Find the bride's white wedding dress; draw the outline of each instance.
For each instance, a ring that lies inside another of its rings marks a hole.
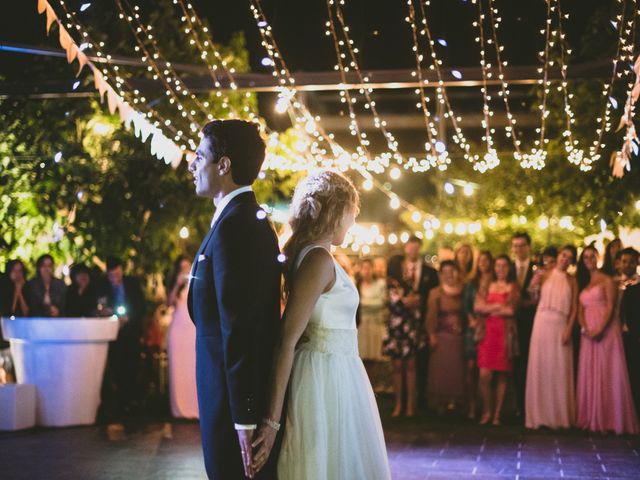
[[[358,292],[350,278],[334,259],[337,280],[331,290],[321,295],[315,306],[306,329],[296,350],[290,382],[283,443],[278,463],[278,479],[283,480],[385,480],[391,479],[381,422],[373,391],[358,352],[355,315],[359,302]],[[324,247],[313,245],[304,248],[297,259],[296,269],[311,249]]]

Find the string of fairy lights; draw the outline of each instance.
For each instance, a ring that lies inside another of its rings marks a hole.
[[[634,38],[632,35],[635,31],[635,27],[637,12],[637,0],[633,0],[633,10],[630,20],[628,17],[625,0],[616,0],[619,5],[622,12],[616,15],[617,24],[616,26],[620,33],[618,38],[617,51],[616,55],[613,61],[613,67],[611,79],[608,83],[604,84],[602,92],[606,102],[604,112],[602,116],[596,119],[598,126],[596,130],[596,138],[591,146],[589,150],[589,157],[581,159],[579,165],[581,170],[588,171],[592,168],[592,163],[600,159],[600,151],[606,146],[603,142],[603,137],[605,132],[611,130],[611,109],[614,103],[611,96],[616,79],[620,78],[624,75],[631,75],[630,69],[625,69],[622,73],[619,69],[620,65],[626,65],[633,62]]]
[[[471,148],[462,130],[460,124],[462,117],[454,113],[444,82],[442,72],[442,60],[438,58],[435,41],[429,26],[427,8],[431,5],[429,0],[417,0],[421,16],[418,20],[413,0],[407,0],[408,10],[408,15],[405,19],[411,26],[413,45],[412,49],[416,58],[416,70],[411,74],[419,79],[419,87],[414,91],[421,101],[415,106],[422,110],[427,130],[435,132],[435,127],[430,123],[431,113],[426,105],[431,101],[425,94],[425,86],[429,81],[424,79],[422,73],[424,55],[420,47],[419,38],[424,36],[432,61],[428,68],[436,74],[437,82],[435,86],[435,92],[437,103],[445,108],[443,117],[450,120],[454,131],[452,138],[461,149],[465,159],[474,165],[474,169],[482,173],[498,165],[499,161],[495,150],[487,147],[487,152],[482,156],[471,153]],[[452,75],[456,78],[462,78],[460,71],[452,70]],[[441,169],[451,162],[447,157]],[[439,39],[438,43],[446,46],[446,41]],[[417,27],[418,23],[422,26],[419,31]],[[486,136],[482,139],[487,143]]]
[[[369,77],[363,74],[357,58],[358,48],[354,46],[354,41],[350,38],[349,29],[345,21],[341,6],[344,1],[337,3],[332,0],[327,0],[327,9],[329,20],[325,25],[330,29],[325,32],[332,36],[338,62],[335,67],[341,71],[342,78],[346,80],[346,74],[352,67],[357,75],[360,84],[367,85],[358,91],[364,98],[364,108],[372,112],[374,127],[381,132],[390,151],[382,154],[393,157],[398,165],[405,164],[405,159],[398,149],[398,143],[394,136],[387,128],[387,122],[380,117],[377,109],[376,102],[370,97],[374,89],[369,85]],[[348,89],[340,89],[341,102],[345,103],[350,94]],[[352,107],[350,111],[351,126],[357,127],[357,121]],[[335,27],[334,15],[340,27],[342,39],[339,38],[339,34]],[[395,166],[391,173],[392,178],[398,178],[399,171]],[[344,66],[342,60],[346,59],[347,53],[350,59],[349,66]],[[360,138],[369,146],[366,134],[362,133]],[[358,96],[353,95],[350,100],[355,104]]]
[[[484,172],[499,164],[493,137],[496,131],[491,126],[492,108],[487,83],[494,73],[486,52],[487,45],[494,44],[500,86],[498,96],[502,97],[508,120],[504,133],[513,141],[514,155],[524,168],[542,169],[546,162],[546,135],[547,101],[551,86],[549,74],[554,62],[550,54],[554,45],[558,43],[561,80],[558,89],[563,95],[566,128],[563,134],[569,160],[587,172],[599,157],[604,133],[611,128],[611,108],[617,108],[610,95],[617,80],[632,74],[630,69],[620,70],[620,66],[633,61],[633,45],[637,0],[633,0],[633,15],[627,14],[624,0],[617,0],[621,11],[616,17],[619,34],[611,81],[604,85],[605,113],[597,119],[599,127],[588,157],[579,147],[571,130],[575,122],[567,80],[567,57],[572,51],[566,47],[562,22],[569,17],[561,11],[560,0],[545,0],[547,15],[542,33],[545,47],[539,54],[542,64],[538,82],[541,86],[540,127],[535,130],[539,135],[529,153],[523,153],[516,131],[516,121],[509,105],[509,87],[502,68],[508,65],[501,57],[502,47],[498,44],[499,13],[492,0],[488,0],[488,19],[481,0],[471,0],[478,5],[478,21],[473,23],[478,29],[481,58],[484,142],[487,148],[485,156],[473,155],[460,127],[461,117],[453,113],[441,72],[442,61],[438,57],[427,19],[428,0],[418,0],[420,20],[412,0],[408,0],[409,14],[406,20],[411,25],[416,65],[413,75],[419,79],[420,87],[414,90],[421,100],[417,105],[423,112],[428,141],[425,145],[426,159],[404,158],[393,135],[377,110],[368,76],[363,73],[357,58],[359,52],[352,39],[342,9],[346,0],[327,0],[328,21],[326,34],[333,39],[337,62],[335,68],[341,73],[341,100],[349,110],[350,132],[359,140],[355,152],[350,152],[336,142],[335,135],[324,130],[319,115],[313,115],[297,93],[294,79],[280,52],[259,0],[252,0],[251,8],[280,88],[276,109],[289,114],[292,119],[293,129],[301,138],[296,147],[297,153],[278,143],[278,133],[268,133],[268,143],[272,148],[282,147],[286,154],[273,156],[273,168],[293,167],[300,170],[315,166],[351,169],[362,175],[364,190],[375,188],[387,195],[392,209],[404,208],[410,212],[412,221],[426,225],[436,218],[398,196],[387,183],[380,182],[369,172],[382,173],[389,169],[392,180],[399,177],[398,165],[419,173],[435,167],[443,169],[451,162],[445,145],[440,140],[428,104],[432,103],[426,92],[427,81],[422,74],[424,57],[420,48],[420,38],[425,39],[432,62],[429,69],[435,72],[438,80],[434,90],[436,102],[445,109],[444,116],[454,125],[453,139],[477,171]],[[200,112],[208,119],[212,119],[208,102],[202,101],[187,87],[171,64],[163,55],[154,37],[153,26],[142,23],[138,6],[132,6],[128,0],[115,0],[121,18],[126,20],[136,40],[135,51],[139,53],[153,79],[162,82],[168,100],[188,123],[191,134],[198,132]],[[237,89],[233,67],[229,66],[208,35],[208,29],[201,21],[191,3],[180,0],[172,0],[182,11],[181,21],[190,44],[198,49],[216,88],[215,94],[230,117],[246,117],[260,123],[259,117],[246,106],[241,113],[237,112],[221,88],[220,75],[226,76],[232,91]],[[146,103],[146,98],[130,85],[108,55],[102,51],[103,43],[94,41],[72,12],[60,0],[70,29],[75,28],[97,56],[107,59],[101,72],[113,80],[121,96],[144,108],[156,127],[171,130],[175,140],[183,142],[181,149],[196,147],[186,134]],[[374,157],[369,150],[370,141],[360,125],[355,111],[359,101],[373,116],[373,124],[385,138],[388,151]],[[347,74],[353,71],[361,84],[358,94],[347,87]],[[464,230],[445,223],[444,232]],[[489,20],[492,34],[488,35],[484,25]],[[553,29],[553,15],[558,19]]]
[[[148,66],[148,70],[154,73],[154,79],[162,80],[165,87],[174,82],[175,87],[168,87],[167,96],[177,100],[169,103],[180,105],[180,95],[185,96],[193,100],[200,110],[206,113],[206,104],[200,102],[186,87],[168,61],[164,59],[153,37],[151,26],[145,27],[140,20],[138,13],[138,7],[129,7],[130,16],[126,16],[126,12],[121,10],[121,14],[125,15],[136,37],[137,46],[135,51],[142,51],[146,56],[142,58]],[[385,193],[390,199],[391,208],[397,209],[403,207],[411,212],[411,221],[417,224],[422,223],[423,230],[416,230],[415,234],[421,237],[433,238],[434,232],[442,227],[443,231],[448,234],[464,235],[478,232],[482,227],[481,221],[465,222],[444,222],[403,200],[386,184],[381,183],[368,173],[361,163],[356,166],[349,166],[362,175],[364,179],[363,188],[369,190],[374,187]],[[568,93],[566,75],[567,64],[564,56],[572,52],[564,47],[564,33],[562,29],[562,19],[567,17],[562,14],[559,0],[554,7],[552,1],[548,0],[547,4],[549,17],[546,23],[544,31],[547,45],[541,55],[545,64],[542,70],[543,75],[540,83],[547,95],[549,91],[548,68],[554,65],[550,57],[550,49],[557,41],[560,46],[560,65],[562,76],[562,82],[558,89],[562,90],[567,118],[567,128],[570,145],[578,145],[570,137],[570,132],[573,116],[570,106],[571,95]],[[273,56],[281,58],[281,71],[283,88],[283,92],[290,95],[286,106],[294,111],[306,121],[303,128],[306,133],[319,141],[326,141],[330,146],[333,153],[338,152],[342,154],[348,153],[335,142],[335,136],[324,131],[319,124],[321,120],[319,116],[312,116],[305,104],[296,98],[295,82],[277,48],[274,39],[271,48]],[[111,62],[111,55],[105,55],[82,27],[73,14],[66,7],[65,3],[60,1],[68,21],[67,27],[76,29],[84,39],[88,40],[86,48],[92,48],[98,57],[102,56],[106,59],[105,66],[102,70],[103,74],[111,76],[116,79],[115,83],[123,98],[131,98],[133,102],[144,106],[146,99],[133,89],[123,77],[119,75],[119,67]],[[632,19],[625,22],[624,8],[621,16],[617,17],[620,22],[620,36],[618,46],[618,53],[614,62],[612,81],[605,85],[606,92],[611,93],[613,86],[613,82],[624,75],[630,76],[630,70],[617,71],[618,65],[632,60],[633,43],[628,44],[629,38],[635,38],[635,17],[637,13],[634,6]],[[335,12],[344,40],[340,43],[335,24],[331,24],[332,35],[338,47],[346,47],[346,50],[337,48],[339,58],[346,59],[347,52],[351,60],[349,65],[341,64],[343,73],[349,72],[349,67],[356,69],[362,84],[366,84],[368,80],[361,73],[356,56],[358,52],[348,34],[349,30],[345,22],[340,5],[344,5],[344,0],[338,4],[329,1],[327,6],[334,6]],[[400,234],[392,233],[386,238],[379,233],[375,235],[375,240],[363,243],[355,238],[351,243],[352,248],[355,252],[362,247],[363,254],[373,242],[381,246],[385,241],[393,245],[399,240],[405,242],[410,232],[403,232]],[[174,0],[174,4],[180,4],[184,14],[182,20],[188,23],[194,33],[197,25],[201,32],[207,33],[207,28],[201,24],[191,4],[186,5],[180,0]],[[493,115],[487,104],[491,99],[486,89],[486,81],[491,75],[491,65],[482,52],[483,94],[487,101],[483,110],[489,118]],[[500,21],[497,9],[492,8],[492,0],[489,0],[492,28],[499,67],[508,65],[500,60],[499,54],[502,50],[497,41],[497,28]],[[461,120],[453,115],[440,74],[438,71],[439,86],[436,90],[439,103],[447,103],[447,115],[452,116],[454,120]],[[222,64],[221,69],[230,81],[231,88],[235,89],[235,81],[232,76],[234,72],[232,67],[228,69],[219,53],[214,48],[214,55]],[[390,142],[396,139],[385,129],[386,125],[375,110],[376,126]],[[198,47],[201,52],[214,43],[208,39],[202,40],[192,37],[190,44]],[[371,88],[362,88],[359,93],[366,99],[365,108],[373,110],[375,104],[370,98]],[[501,89],[500,93],[506,102],[504,107],[508,109],[508,86],[500,70]],[[484,125],[486,134],[484,140],[489,148],[494,145],[491,136],[494,132],[487,121]],[[146,116],[155,118],[155,125],[158,126],[164,120],[160,114],[152,109],[148,109]],[[560,227],[570,230],[573,228],[570,217],[562,217],[558,222]],[[555,8],[558,16],[558,26],[556,30],[551,28],[550,15]],[[197,114],[194,109],[187,111],[183,108],[177,108],[182,112],[182,116],[190,120]],[[145,43],[135,33],[144,34],[154,47],[152,50],[145,47]],[[481,36],[485,37],[481,23],[486,19],[480,5],[479,23]],[[545,103],[543,99],[542,117],[541,139],[544,139]],[[550,219],[541,217],[539,224],[540,228],[548,228]],[[434,63],[430,68],[437,71],[442,62],[433,54]],[[178,134],[174,126],[168,123],[164,124],[181,138],[185,139],[184,131]],[[398,151],[391,155],[401,166],[404,160]],[[426,30],[420,34],[427,36],[433,53],[434,43],[429,34],[427,25]],[[495,226],[497,219],[493,216],[486,220],[488,226]],[[602,120],[606,129],[611,128],[606,113]],[[316,146],[314,153],[318,160],[320,151],[326,156],[326,150],[322,150]],[[228,108],[231,116],[233,108],[223,99],[223,108]],[[597,144],[601,147],[602,130],[598,130]],[[526,218],[520,216],[515,221],[523,225],[527,222]],[[268,139],[272,147],[277,138],[270,134]],[[256,119],[257,117],[245,107],[244,112]],[[515,127],[515,119],[510,116],[508,120],[513,120],[508,127]],[[265,20],[265,31],[272,31]],[[610,112],[609,106],[614,102],[607,102],[606,112]],[[362,160],[364,149],[357,152]],[[300,123],[296,121],[295,128],[300,130]],[[222,93],[218,89],[216,96],[221,98]],[[514,140],[514,147],[519,145],[519,141]],[[415,26],[415,8],[412,13]],[[120,0],[116,0],[118,6],[122,7]],[[133,18],[138,21],[134,28]],[[352,159],[357,154],[348,154]],[[422,9],[423,17],[426,21],[426,15]],[[485,41],[480,42],[484,50]],[[201,59],[206,60],[206,55],[202,55]],[[633,87],[633,83],[629,83],[629,88]],[[515,131],[511,135],[515,140]],[[164,63],[164,70],[159,66]],[[417,71],[421,72],[420,63]],[[274,76],[278,75],[274,68]],[[100,47],[105,45],[97,42]],[[417,34],[414,38],[417,44]],[[356,102],[347,100],[351,104]],[[302,161],[309,161],[306,157]],[[193,122],[190,129],[193,131]],[[430,5],[426,0],[425,5]]]
[[[557,11],[558,27],[554,35],[559,45],[560,52],[559,59],[561,75],[562,79],[557,89],[562,92],[564,106],[565,120],[566,127],[562,134],[564,138],[565,151],[567,152],[568,160],[574,164],[580,164],[584,156],[584,151],[579,148],[579,142],[574,137],[572,131],[572,126],[576,124],[575,116],[571,107],[571,101],[573,94],[568,93],[567,66],[566,56],[571,54],[571,49],[567,48],[563,26],[563,20],[569,18],[569,14],[562,12],[560,1],[558,0],[556,5]]]
[[[451,161],[443,143],[437,141],[438,131],[432,120],[433,116],[429,108],[430,99],[426,94],[424,86],[429,81],[424,79],[422,62],[424,58],[419,46],[416,13],[412,0],[408,0],[409,14],[404,20],[410,23],[413,43],[412,50],[415,56],[416,68],[411,74],[418,79],[419,87],[414,90],[420,101],[415,106],[422,111],[428,141],[425,144],[425,150],[431,161],[423,167],[436,167],[444,170]],[[439,61],[433,49],[430,54],[434,61],[430,68],[436,71],[439,78],[439,84],[436,90],[439,100],[443,99],[442,79],[440,77]],[[454,123],[455,134],[453,138],[455,142],[462,146],[466,158],[469,154],[470,148]],[[426,16],[422,18],[423,29],[419,33],[423,36],[427,35],[428,27]],[[432,48],[430,33],[428,43]],[[448,105],[448,98],[444,103]],[[455,116],[451,115],[455,123]],[[451,111],[447,111],[448,116]]]
[[[267,153],[267,163],[272,164],[274,159],[283,158],[274,152],[278,148],[283,150],[288,159],[294,159],[295,165],[291,170],[298,171],[309,162],[309,157],[304,155],[306,148],[299,147],[299,152],[294,152],[284,143],[280,141],[278,133],[271,130],[261,118],[245,104],[241,112],[238,111],[227,95],[221,91],[220,74],[228,80],[229,87],[233,91],[237,91],[237,83],[235,77],[236,69],[228,63],[209,34],[209,29],[200,18],[192,4],[183,0],[173,0],[173,4],[180,7],[184,33],[190,36],[189,43],[197,48],[198,54],[206,65],[208,72],[214,83],[216,97],[220,99],[222,108],[228,111],[231,118],[245,118],[259,124],[268,137],[268,144],[270,149]],[[248,92],[244,94],[248,98],[252,95]],[[212,63],[208,62],[211,58],[215,59]],[[300,140],[295,145],[300,146]]]
[[[164,117],[156,110],[149,107],[146,99],[137,89],[133,88],[121,74],[119,66],[113,63],[111,55],[103,53],[101,49],[105,43],[94,40],[82,23],[79,20],[73,11],[69,9],[64,1],[60,0],[59,3],[63,10],[66,18],[66,27],[70,30],[75,29],[81,37],[83,41],[80,46],[81,49],[89,49],[93,51],[96,56],[105,60],[101,71],[104,76],[109,79],[111,84],[115,85],[120,96],[125,99],[131,104],[143,108],[146,112],[147,118],[154,120],[153,125],[162,130],[167,129],[172,132],[174,140],[182,143],[182,150],[186,149],[188,144],[193,149],[195,149],[195,143],[185,135],[183,131],[177,129],[172,122]]]
[[[349,128],[351,135],[357,138],[358,142],[356,150],[359,155],[358,159],[362,162],[368,162],[371,157],[368,148],[370,144],[366,134],[361,128],[357,119],[354,106],[357,101],[357,97],[351,94],[348,88],[344,87],[339,90],[341,103],[346,103],[349,114]],[[334,0],[327,0],[327,10],[329,20],[325,23],[329,27],[325,33],[332,36],[335,44],[337,62],[334,68],[340,72],[341,84],[343,86],[347,84],[347,79],[346,74],[349,68],[345,66],[346,54],[340,51],[340,44],[344,45],[344,41],[338,39],[331,6],[334,4]],[[352,60],[350,66],[357,64]]]
[[[208,102],[202,103],[188,88],[183,82],[168,60],[162,55],[153,34],[151,25],[146,26],[142,23],[139,13],[139,7],[136,5],[132,7],[127,0],[115,0],[119,12],[119,18],[125,20],[131,31],[137,44],[134,48],[136,52],[142,52],[141,60],[148,65],[147,70],[153,73],[152,80],[160,80],[163,85],[170,104],[176,104],[176,108],[180,111],[181,116],[188,119],[190,131],[194,134],[200,130],[200,124],[195,117],[196,111],[191,107],[185,106],[182,100],[190,99],[206,116],[207,120],[213,120],[213,114],[207,113]],[[143,34],[147,40],[146,45],[143,39]]]
[[[289,96],[287,100],[287,107],[294,110],[293,116],[298,120],[297,124],[305,125],[306,132],[313,136],[319,141],[326,141],[338,159],[337,165],[320,165],[324,166],[336,166],[344,170],[348,166],[339,161],[346,157],[347,161],[358,153],[350,154],[334,141],[335,134],[326,132],[320,125],[320,116],[312,117],[305,104],[296,96],[295,81],[291,74],[272,34],[272,30],[265,15],[259,0],[252,0],[251,9],[262,37],[262,44],[272,61],[273,73]],[[391,189],[387,183],[382,183],[374,177],[364,168],[354,168],[364,179],[362,186],[365,191],[375,188],[389,198],[391,208],[395,210],[401,207],[410,212],[413,219],[432,218],[430,214],[403,199]],[[313,128],[308,128],[311,120]]]
[[[490,106],[491,98],[488,91],[488,85],[487,80],[492,77],[491,64],[487,59],[485,48],[487,42],[491,43],[492,39],[485,40],[484,30],[485,16],[483,8],[482,0],[478,0],[478,20],[473,22],[473,25],[478,28],[478,36],[475,40],[480,46],[480,64],[482,75],[482,84],[481,91],[483,99],[483,115],[482,126],[484,130],[484,135],[482,138],[486,145],[487,151],[486,159],[491,159],[491,163],[485,166],[486,169],[493,168],[500,163],[494,144],[493,136],[495,129],[491,127],[491,117],[495,116]]]

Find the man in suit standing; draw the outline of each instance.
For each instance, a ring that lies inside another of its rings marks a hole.
[[[530,259],[531,245],[531,238],[527,232],[517,232],[512,236],[511,243],[512,255],[514,259],[517,283],[520,289],[520,302],[515,315],[518,333],[519,354],[514,363],[514,379],[518,411],[518,415],[523,415],[525,411],[524,403],[525,399],[526,377],[528,364],[529,348],[532,330],[536,309],[536,304],[529,292],[529,286],[534,274],[534,262]]]
[[[620,291],[622,297],[621,302],[620,312],[623,329],[623,336],[629,376],[635,403],[636,411],[640,412],[640,278],[637,273],[640,254],[635,248],[627,247],[619,252],[622,275],[619,284]]]
[[[97,292],[99,314],[105,316],[118,315],[120,328],[116,340],[110,343],[108,357],[107,369],[105,373],[103,400],[106,404],[101,408],[108,420],[121,420],[126,416],[133,414],[140,406],[140,389],[139,385],[141,342],[143,330],[142,325],[145,307],[145,299],[140,283],[137,278],[124,275],[123,263],[121,259],[116,257],[108,257],[106,261],[107,269],[107,277],[98,285]]]
[[[212,199],[216,210],[209,230],[195,258],[191,275],[188,301],[189,313],[196,326],[196,376],[203,450],[206,470],[209,478],[223,480],[251,478],[276,479],[277,451],[259,473],[254,473],[251,444],[258,424],[264,422],[272,428],[278,429],[280,425],[263,418],[267,407],[269,379],[280,320],[280,255],[276,235],[265,213],[257,203],[251,185],[257,177],[265,157],[265,145],[255,124],[238,120],[216,121],[209,122],[202,130],[202,139],[189,169],[193,176],[197,195]]]

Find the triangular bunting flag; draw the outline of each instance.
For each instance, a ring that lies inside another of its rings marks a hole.
[[[67,55],[67,59],[68,63],[72,63],[72,62],[76,57],[79,51],[77,46],[76,44],[72,42],[69,46],[66,51]]]
[[[60,44],[63,48],[63,49],[67,50],[73,41],[72,39],[65,28],[61,25],[59,25],[59,40]]]
[[[51,6],[47,3],[46,6],[46,29],[47,35],[49,35],[50,29],[51,26],[53,22],[57,20],[57,16],[55,12]]]
[[[118,100],[119,98],[115,91],[109,86],[108,85],[106,91],[107,95],[107,99],[108,105],[109,110],[112,115],[115,114],[116,110],[118,106]]]
[[[77,59],[79,64],[79,68],[76,77],[78,77],[82,71],[84,67],[88,63],[88,59],[87,57],[82,51],[78,50],[77,55]]]

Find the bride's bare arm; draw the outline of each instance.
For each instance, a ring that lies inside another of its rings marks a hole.
[[[281,334],[275,350],[275,367],[272,379],[270,400],[267,412],[269,420],[280,422],[285,394],[292,368],[295,348],[307,325],[314,307],[320,295],[330,289],[335,281],[335,268],[330,254],[325,249],[317,248],[309,252],[296,272],[295,277],[283,316],[283,325]],[[275,430],[267,425],[262,425],[254,442],[254,446],[260,445],[259,451],[254,456],[256,470],[260,469],[266,462],[275,438]]]

